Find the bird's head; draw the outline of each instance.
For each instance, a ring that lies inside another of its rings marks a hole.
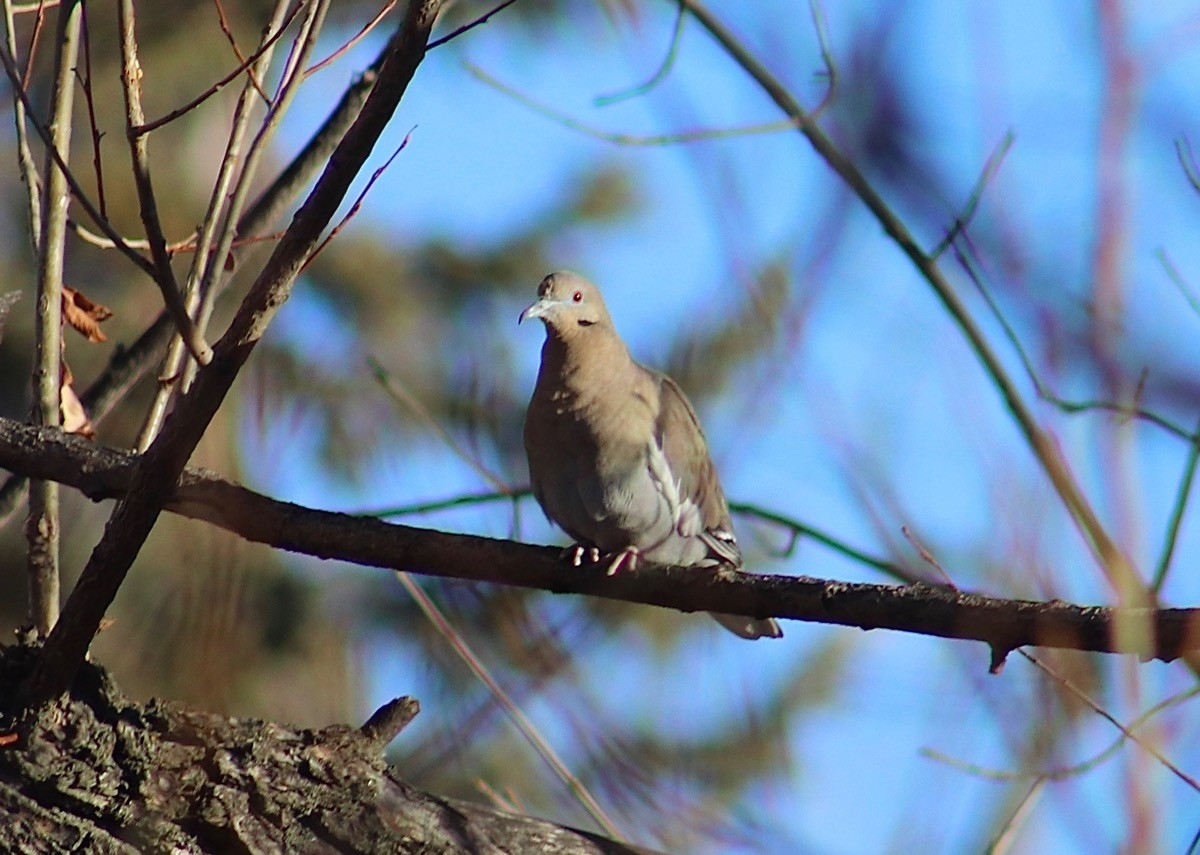
[[[549,275],[543,279],[538,288],[538,300],[521,313],[519,322],[534,318],[541,318],[549,333],[563,339],[570,339],[583,330],[591,328],[612,328],[612,322],[599,291],[596,286],[581,276],[572,272],[560,271]]]

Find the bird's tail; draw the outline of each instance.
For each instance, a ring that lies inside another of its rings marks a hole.
[[[774,618],[762,619],[756,619],[743,616],[719,613],[710,613],[715,620],[731,632],[742,638],[752,640],[760,638],[780,638],[784,635],[778,623]]]

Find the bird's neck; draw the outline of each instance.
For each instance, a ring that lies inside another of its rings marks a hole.
[[[553,379],[561,385],[561,390],[576,398],[586,398],[616,384],[628,384],[634,363],[623,341],[611,330],[590,327],[575,331],[569,337],[549,333],[543,347],[539,378]]]

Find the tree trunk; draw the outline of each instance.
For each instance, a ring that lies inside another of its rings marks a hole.
[[[44,707],[39,715],[21,721],[13,717],[20,686],[37,656],[34,647],[18,646],[0,651],[0,747],[0,851],[15,853],[462,853],[643,853],[647,851],[592,834],[425,793],[406,784],[381,760],[384,747],[417,711],[416,701],[401,698],[381,710],[361,729],[338,724],[317,730],[299,730],[271,722],[230,718],[155,699],[142,706],[124,697],[103,669],[87,662],[68,695]]]

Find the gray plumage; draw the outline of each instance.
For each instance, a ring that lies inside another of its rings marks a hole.
[[[597,287],[575,273],[559,272],[546,277],[538,288],[538,300],[523,312],[520,319],[541,318],[547,331],[538,378],[527,413],[524,434],[533,492],[547,516],[576,541],[575,564],[590,553],[593,562],[602,553],[611,557],[610,573],[635,564],[639,557],[661,564],[686,565],[725,563],[741,569],[743,561],[734,536],[727,504],[694,410],[673,380],[634,361],[617,333]],[[721,624],[743,638],[781,637],[778,622],[714,613]]]

